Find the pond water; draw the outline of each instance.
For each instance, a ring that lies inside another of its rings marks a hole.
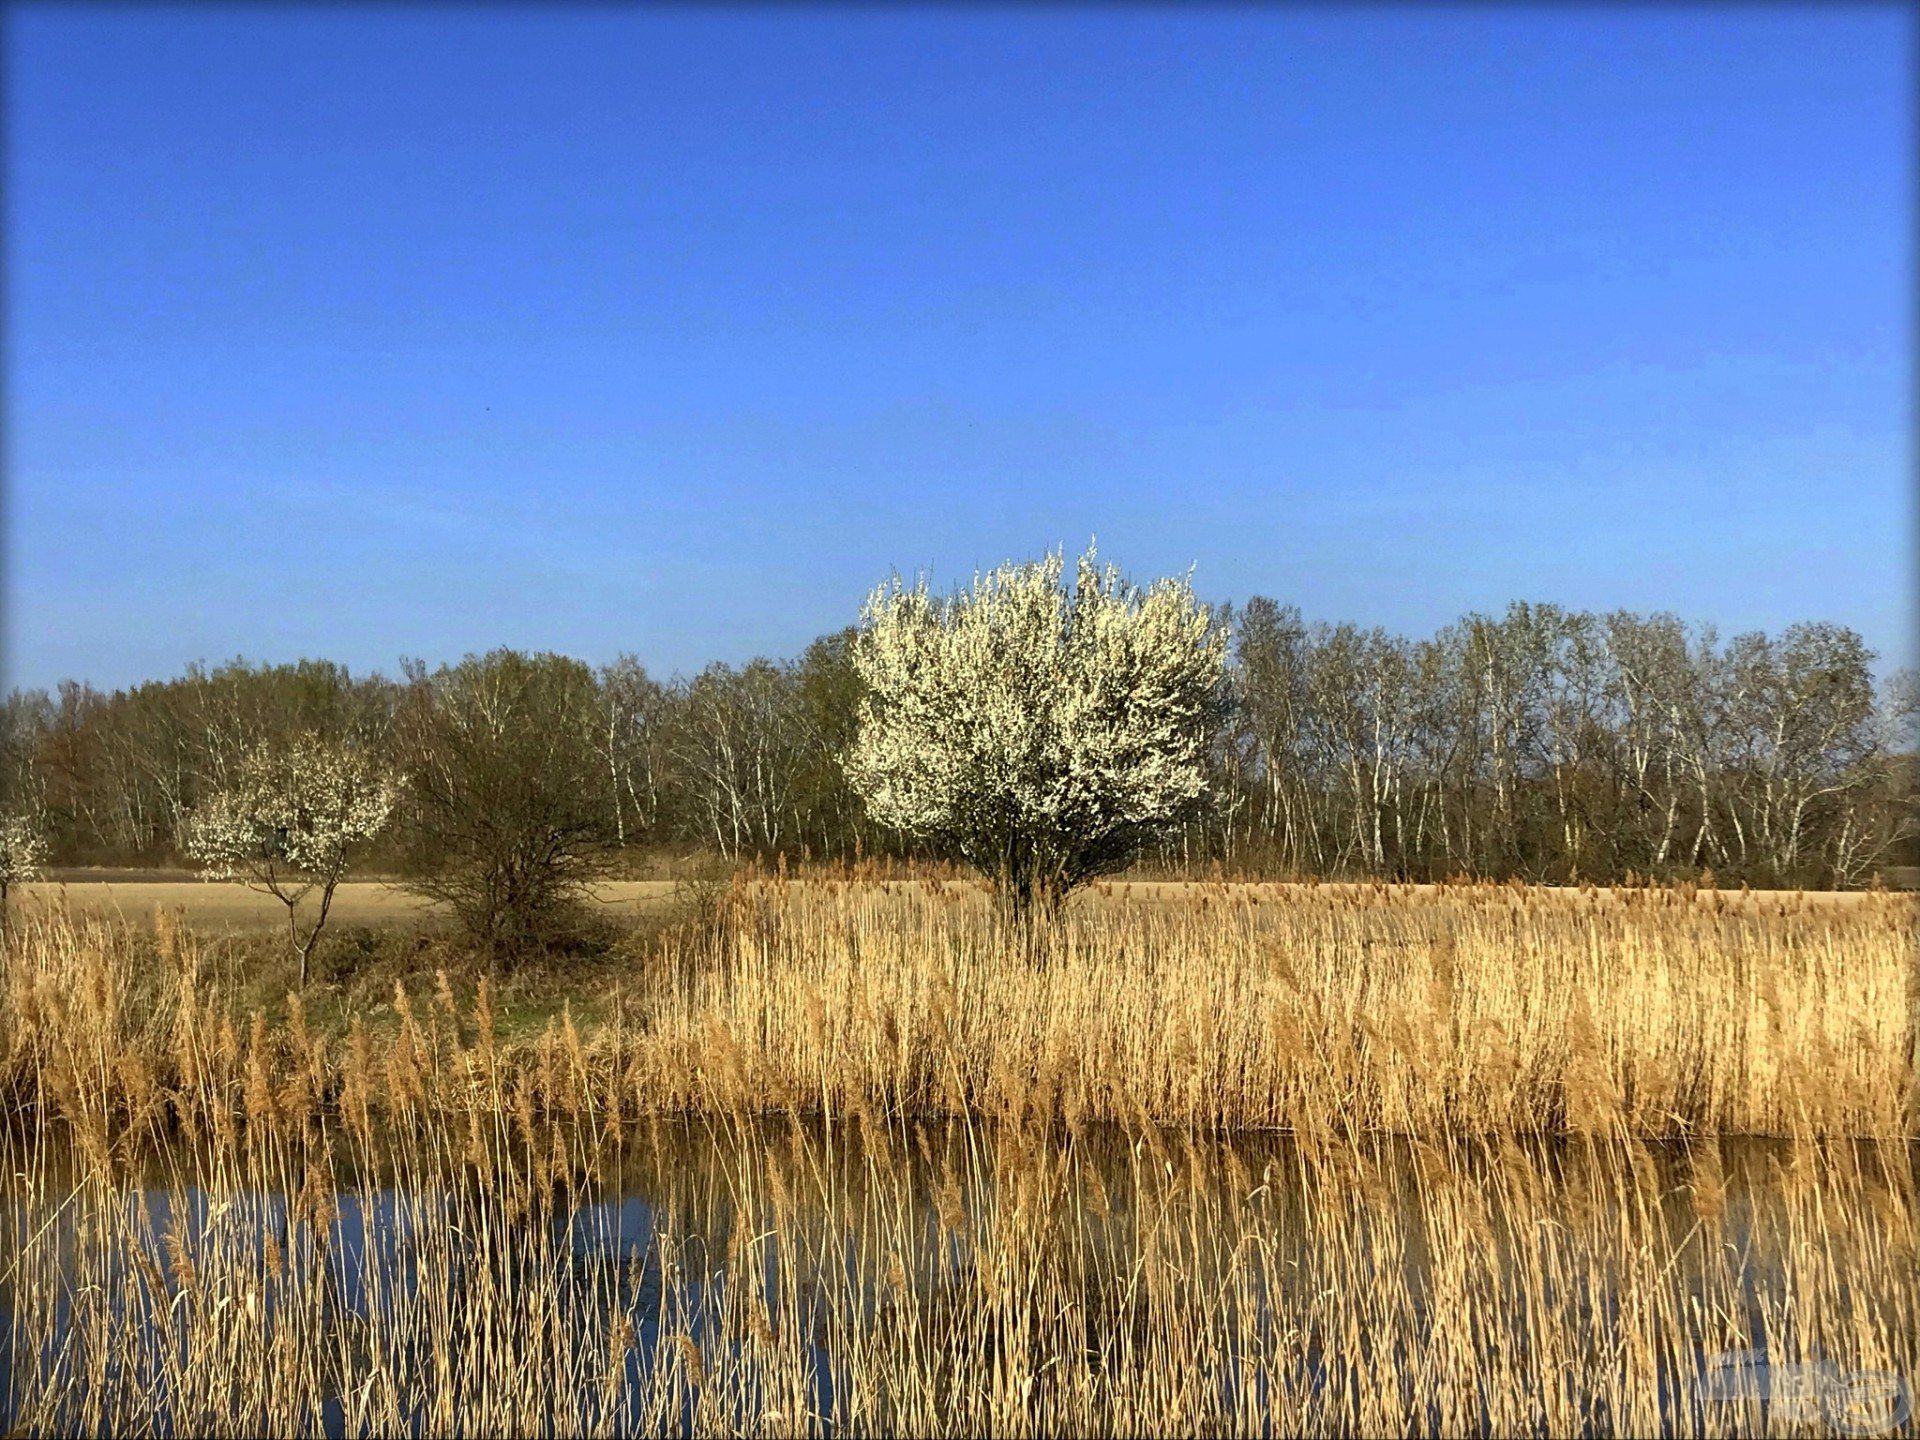
[[[121,1152],[12,1135],[0,1188],[0,1425],[33,1433],[610,1434],[1127,1433],[1268,1434],[1910,1433],[1909,1383],[1920,1371],[1920,1302],[1913,1147],[1748,1140],[1675,1144],[1017,1133],[950,1124],[660,1123],[620,1132],[468,1120],[400,1137],[321,1129]]]

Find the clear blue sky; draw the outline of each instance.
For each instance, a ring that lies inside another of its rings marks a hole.
[[[864,591],[895,568],[941,579],[1087,537],[1139,577],[1188,567],[1211,598],[1272,594],[1307,613],[1418,632],[1515,598],[1676,611],[1731,631],[1823,617],[1856,625],[1893,663],[1912,660],[1913,18],[1898,9],[1017,9],[548,11],[269,7],[15,9],[6,20],[9,679],[127,684],[202,659],[330,656],[362,669],[510,644],[605,659],[629,649],[659,673],[798,648],[854,617]]]

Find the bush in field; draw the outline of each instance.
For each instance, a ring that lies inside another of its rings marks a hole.
[[[24,813],[0,815],[0,919],[4,918],[9,890],[14,883],[30,881],[38,877],[45,862],[48,849],[42,826],[36,818]]]
[[[406,848],[415,890],[446,903],[470,935],[496,957],[518,953],[554,938],[585,881],[604,870],[618,840],[613,809],[606,804],[606,760],[596,741],[601,712],[595,678],[588,667],[562,656],[499,650],[429,675],[415,669],[397,729],[407,777]]]
[[[299,960],[301,985],[307,982],[310,959],[326,923],[334,893],[359,851],[384,828],[395,803],[395,783],[379,764],[353,748],[316,737],[303,737],[285,745],[259,745],[245,752],[232,783],[216,790],[185,820],[181,846],[210,879],[232,880],[282,901],[287,911],[289,942]],[[300,902],[316,895],[317,906],[305,928],[300,921]]]
[[[875,819],[959,856],[992,880],[1009,915],[1024,925],[1050,919],[1075,885],[1124,867],[1146,842],[1188,814],[1205,793],[1210,739],[1219,717],[1227,636],[1184,579],[1166,579],[1142,591],[1088,553],[1067,585],[1063,556],[996,569],[953,597],[935,598],[925,586],[883,585],[868,600],[853,659],[865,687],[858,735],[848,758],[848,775]]]

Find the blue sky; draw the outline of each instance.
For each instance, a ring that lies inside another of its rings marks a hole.
[[[798,648],[855,617],[863,593],[895,568],[940,579],[1089,538],[1138,577],[1188,568],[1210,598],[1271,594],[1308,614],[1419,632],[1515,598],[1675,611],[1735,631],[1821,617],[1856,625],[1891,662],[1912,663],[1912,16],[1899,10],[1593,8],[662,10],[17,7],[5,19],[9,681],[124,684],[222,658],[327,655],[364,670],[510,644],[605,659],[630,650],[659,673]]]

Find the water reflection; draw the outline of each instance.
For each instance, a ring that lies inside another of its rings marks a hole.
[[[47,1141],[7,1140],[0,1389],[9,1423],[40,1431],[415,1433],[824,1433],[1117,1429],[1246,1433],[1737,1433],[1806,1422],[1805,1397],[1702,1389],[1726,1351],[1904,1378],[1919,1372],[1913,1148],[1746,1140],[1667,1145],[1056,1133],[1003,1135],[956,1124],[832,1126],[729,1120],[599,1136],[555,1128],[536,1144],[491,1139],[478,1153],[339,1134],[87,1161]]]

